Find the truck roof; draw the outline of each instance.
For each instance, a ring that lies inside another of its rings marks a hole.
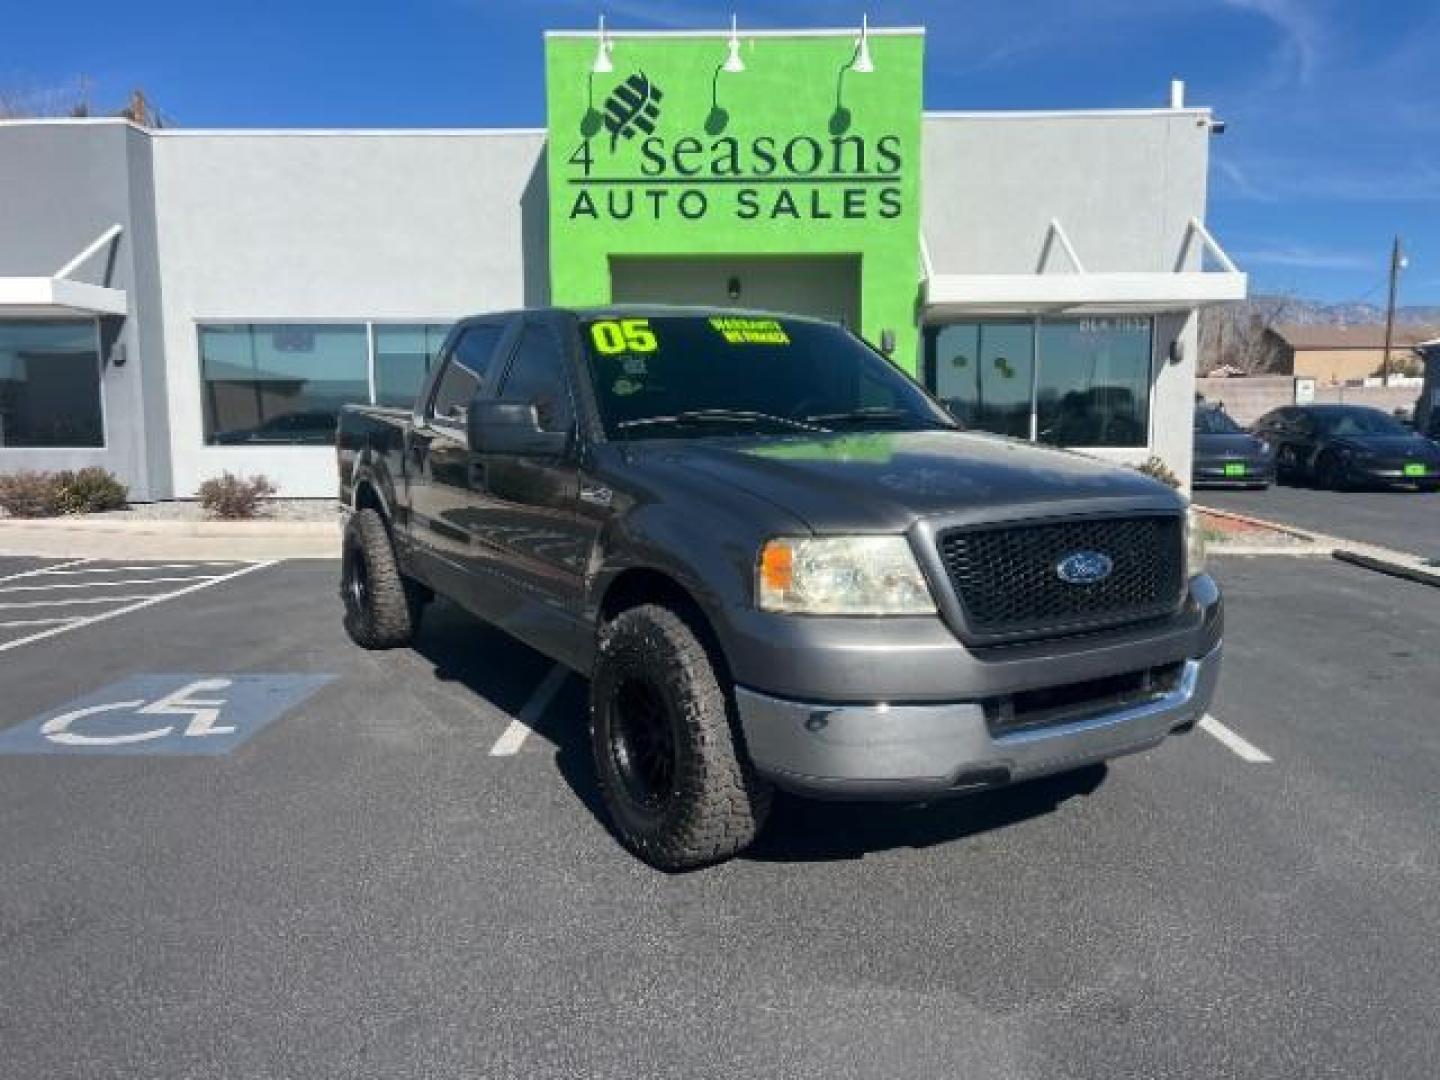
[[[649,303],[632,303],[573,307],[549,306],[494,312],[476,313],[465,317],[459,321],[492,318],[511,318],[525,314],[563,314],[585,319],[603,318],[680,316],[746,318],[783,318],[787,320],[834,325],[833,321],[785,312],[753,308],[739,308],[699,305],[676,305]]]

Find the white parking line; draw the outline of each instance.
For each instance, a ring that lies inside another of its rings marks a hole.
[[[9,629],[35,625],[51,625],[75,621],[79,616],[60,617],[5,621],[0,621],[0,629]]]
[[[536,688],[519,713],[491,748],[489,756],[511,756],[517,753],[526,739],[569,675],[569,670],[561,665],[555,664]]]
[[[177,590],[148,597],[117,598],[113,597],[95,600],[44,601],[25,604],[0,604],[0,607],[27,607],[47,605],[92,602],[115,602],[122,599],[131,599],[137,602],[95,615],[81,618],[11,641],[0,644],[1,653],[21,646],[108,620],[181,596],[196,592],[274,565],[277,559],[249,564],[229,573],[197,582]]]
[[[1211,714],[1206,714],[1199,723],[1199,728],[1212,736],[1246,762],[1255,764],[1272,763],[1273,759],[1267,754],[1217,720]]]
[[[89,559],[77,559],[15,573],[0,577],[0,583],[60,571],[64,568],[75,567],[94,561]]]
[[[0,602],[0,608],[6,609],[65,606],[87,604],[123,603],[149,598],[145,595],[129,595],[127,596],[114,596],[71,598],[51,600],[13,601]]]
[[[15,586],[0,586],[0,593],[7,593],[29,591],[46,591],[62,589],[86,589],[113,586],[125,586],[155,584],[175,583],[200,580],[210,580],[219,575],[190,575],[139,579],[126,579],[110,581],[65,582],[53,584],[31,584]]]
[[[216,564],[212,563],[153,563],[147,564],[112,566],[88,566],[82,569],[64,569],[53,567],[31,572],[37,574],[64,576],[100,573],[146,571],[157,570],[194,570],[216,566],[234,567],[241,564],[235,563]]]

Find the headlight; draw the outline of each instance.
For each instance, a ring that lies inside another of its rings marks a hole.
[[[1194,508],[1187,508],[1185,527],[1186,537],[1186,580],[1205,572],[1207,558],[1207,547],[1204,535],[1202,519]]]
[[[757,602],[760,610],[789,613],[846,615],[917,615],[934,613],[936,609],[926,581],[904,536],[883,537],[783,538],[768,541],[761,551],[757,568]]]

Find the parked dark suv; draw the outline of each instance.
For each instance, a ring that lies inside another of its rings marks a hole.
[[[340,498],[350,510],[341,569],[346,628],[357,643],[374,649],[407,643],[428,600],[441,594],[590,679],[590,735],[599,785],[618,837],[648,861],[672,869],[724,858],[745,847],[761,828],[775,786],[808,795],[926,800],[1080,768],[1149,747],[1194,725],[1208,707],[1221,664],[1222,603],[1181,497],[1136,471],[1069,453],[961,430],[939,405],[881,355],[836,324],[762,313],[662,308],[524,311],[465,319],[452,333],[413,411],[347,406],[339,428]]]

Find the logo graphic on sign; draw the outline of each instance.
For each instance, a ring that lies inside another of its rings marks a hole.
[[[632,140],[637,130],[647,135],[653,134],[659,117],[659,104],[663,97],[662,91],[641,72],[632,74],[615,88],[604,102],[604,126],[610,134],[610,151],[614,152],[621,137]]]

